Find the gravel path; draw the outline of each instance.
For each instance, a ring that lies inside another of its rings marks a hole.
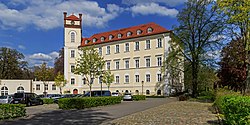
[[[176,101],[178,102],[173,102],[169,103],[153,108],[140,112],[117,119],[105,124],[118,125],[195,125],[214,124],[218,124],[217,120],[216,115],[211,113],[212,112],[207,109],[213,104],[209,103],[205,103],[186,101]]]

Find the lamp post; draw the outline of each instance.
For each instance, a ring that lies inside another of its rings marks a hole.
[[[83,81],[84,86],[86,83],[86,78],[84,76]]]
[[[101,74],[100,78],[101,90],[101,97],[102,95],[102,81],[103,75]]]
[[[140,82],[142,83],[142,96],[143,94],[143,93],[144,81]]]

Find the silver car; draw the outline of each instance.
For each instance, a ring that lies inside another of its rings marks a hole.
[[[124,102],[126,100],[131,100],[132,102],[132,94],[130,93],[125,93],[123,97]]]
[[[13,99],[13,97],[9,95],[4,95],[6,96],[0,96],[0,104],[8,104],[12,103]]]

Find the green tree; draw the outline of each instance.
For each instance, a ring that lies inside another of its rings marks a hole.
[[[250,35],[250,1],[248,0],[217,0],[217,3],[220,9],[219,12],[223,13],[225,15],[226,19],[225,23],[229,24],[230,25],[229,30],[230,31],[232,32],[234,38],[235,37],[237,38],[235,39],[242,38],[241,40],[243,41],[245,50],[246,50],[246,63],[245,61],[247,68],[246,72],[247,76],[245,84],[246,82],[246,88],[247,92],[250,92],[250,39],[249,41]]]
[[[15,49],[11,49],[6,47],[0,47],[0,79],[22,79],[23,77],[23,69],[27,68],[27,63],[28,62],[24,61],[24,55],[16,50]]]
[[[54,63],[54,67],[55,73],[56,75],[59,71],[61,74],[64,74],[64,49],[62,48],[59,52],[59,57],[56,58]]]
[[[178,45],[183,46],[174,51],[178,51],[181,53],[185,60],[189,62],[191,66],[192,82],[192,97],[197,97],[198,93],[197,88],[198,90],[198,75],[200,67],[199,67],[201,63],[209,60],[207,57],[207,52],[214,51],[217,46],[220,42],[218,41],[222,40],[218,37],[222,33],[224,24],[221,20],[222,17],[217,13],[217,6],[211,7],[215,3],[211,0],[188,0],[185,4],[185,6],[180,12],[177,16],[177,19],[179,23],[179,26],[174,28],[175,36],[179,37],[172,37],[173,41],[175,41]]]
[[[55,84],[58,88],[59,86],[60,92],[61,95],[62,93],[62,86],[63,88],[66,84],[66,81],[64,77],[64,75],[63,75],[59,72],[58,72],[56,77],[55,78]]]
[[[105,71],[103,75],[102,82],[106,84],[108,88],[108,91],[110,87],[112,82],[114,81],[114,75],[113,73],[112,75],[110,70],[106,70],[108,71]]]
[[[35,72],[35,76],[37,80],[41,80],[42,81],[44,86],[47,85],[48,85],[48,81],[52,80],[51,79],[51,75],[52,77],[53,73],[50,68],[48,68],[46,63],[45,62],[43,63],[38,67],[36,68]],[[44,94],[47,94],[45,87],[44,88]]]
[[[76,66],[74,72],[75,74],[80,75],[83,77],[85,84],[89,85],[90,95],[91,97],[91,91],[93,82],[95,78],[100,78],[98,77],[102,75],[102,71],[101,71],[105,63],[102,56],[101,57],[95,48],[94,50],[94,46],[90,47],[86,47],[80,48],[81,54],[80,52],[80,56],[76,61]]]

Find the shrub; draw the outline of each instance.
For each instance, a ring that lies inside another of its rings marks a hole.
[[[144,95],[133,95],[132,99],[133,97],[133,100],[137,101],[141,100],[145,100],[146,98],[146,96]]]
[[[230,124],[235,125],[235,124],[242,125],[250,124],[250,97],[242,96],[228,95],[230,96],[224,96],[222,100],[221,108],[223,112],[224,116],[224,121],[225,119],[226,124]]]
[[[42,99],[44,104],[53,104],[54,103],[54,99],[46,98],[44,98]]]
[[[120,97],[86,97],[82,98],[67,98],[59,99],[58,104],[60,109],[81,109],[93,107],[108,105],[116,104],[121,103],[121,101]]]
[[[26,115],[26,112],[25,105],[19,104],[4,104],[0,105],[0,119],[7,119],[12,118],[21,117]]]
[[[215,99],[215,95],[214,91],[203,91],[199,93],[199,95],[198,99],[201,100],[209,100],[214,101]]]

